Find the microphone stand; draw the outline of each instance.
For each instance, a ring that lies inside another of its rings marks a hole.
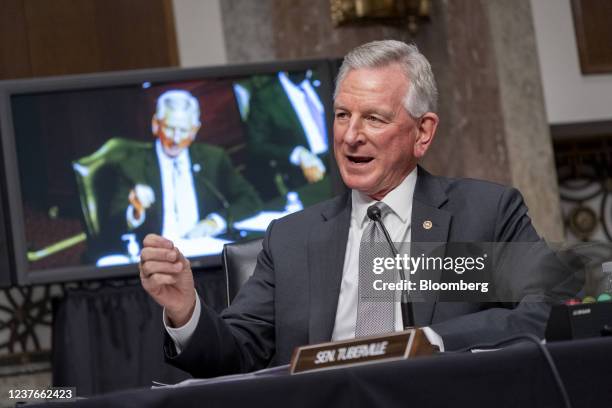
[[[404,287],[401,293],[401,311],[404,329],[409,329],[414,327],[414,314],[412,304],[409,300],[408,293],[405,287]],[[399,253],[392,241],[388,232],[381,219],[381,210],[375,205],[373,205],[367,208],[367,216],[373,221],[379,224],[390,247],[395,258]],[[399,267],[400,278],[402,282],[406,281],[403,265]]]
[[[233,217],[230,210],[230,205],[224,194],[206,178],[204,176],[201,180],[205,185],[221,203],[223,207],[226,211],[226,217],[227,227],[226,234],[230,239],[234,239],[233,221]]]

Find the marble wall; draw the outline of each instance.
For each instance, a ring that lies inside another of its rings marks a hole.
[[[432,0],[431,21],[422,26],[413,39],[403,26],[374,25],[334,28],[331,23],[329,0],[297,0],[290,2],[279,0],[223,0],[222,11],[227,54],[229,62],[240,62],[313,57],[339,57],[358,44],[372,40],[389,38],[415,42],[430,61],[437,79],[440,94],[439,113],[441,120],[435,144],[422,164],[434,173],[442,175],[479,178],[516,186],[524,195],[536,227],[548,240],[561,240],[563,236],[558,190],[550,137],[546,118],[529,0],[506,1],[502,0]]]
[[[489,21],[492,27],[491,36],[494,46],[502,114],[504,126],[503,132],[508,158],[512,184],[522,192],[530,209],[530,213],[539,231],[544,232],[549,240],[563,241],[564,235],[556,168],[546,110],[530,1],[524,0],[509,2],[505,0],[488,0],[487,4]]]

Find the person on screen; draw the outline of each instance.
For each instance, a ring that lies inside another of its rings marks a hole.
[[[137,233],[141,238],[148,233],[157,233],[169,239],[189,239],[207,236],[215,236],[225,232],[231,222],[261,210],[261,201],[256,191],[234,168],[229,158],[222,148],[203,143],[193,143],[201,126],[199,101],[185,90],[170,90],[159,96],[151,127],[156,140],[149,150],[131,152],[127,159],[119,164],[120,168],[114,189],[115,195],[111,202],[111,208],[123,219],[124,231]]]
[[[226,310],[217,315],[194,289],[193,274],[189,264],[171,241],[156,235],[146,236],[139,266],[142,286],[163,308],[166,335],[165,357],[168,362],[199,377],[251,371],[269,366],[288,363],[296,346],[401,330],[403,325],[398,302],[381,317],[379,307],[361,308],[360,243],[380,228],[366,216],[368,207],[375,204],[381,211],[383,221],[395,242],[542,242],[531,223],[521,195],[517,190],[486,181],[447,178],[432,175],[417,164],[432,145],[439,120],[436,110],[437,90],[429,62],[415,46],[392,40],[367,43],[351,51],[345,58],[337,78],[334,102],[334,153],[343,181],[351,191],[276,221],[269,226],[253,275]],[[519,298],[512,304],[478,303],[469,301],[441,302],[429,299],[415,305],[415,325],[422,328],[429,341],[443,350],[456,350],[482,343],[491,343],[525,331],[542,338],[550,306],[542,301],[548,298],[549,287],[535,280],[528,270],[518,269],[503,275]],[[551,279],[547,271],[542,271],[544,279]]]
[[[291,190],[307,183],[314,183],[322,180],[327,171],[322,159],[328,151],[327,135],[324,106],[318,93],[319,81],[313,78],[311,70],[303,72],[280,72],[274,76],[258,76],[243,86],[237,83],[234,87],[238,99],[244,105],[241,110],[248,134],[249,168],[250,180],[262,194],[265,200],[277,196],[285,189]]]

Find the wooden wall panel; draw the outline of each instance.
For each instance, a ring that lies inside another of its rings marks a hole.
[[[0,79],[43,76],[171,66],[179,65],[171,0],[0,0]]]
[[[23,0],[0,0],[0,79],[9,78],[28,77],[32,75],[30,61],[30,57],[28,41],[28,34],[26,30],[26,20]]]
[[[612,1],[608,0],[572,0],[572,6],[576,35],[580,58],[581,69],[584,74],[603,73],[612,73]]]
[[[32,76],[44,76],[97,71],[100,64],[99,51],[97,47],[94,8],[94,0],[55,0],[51,1],[43,0],[24,0],[30,48]]]
[[[97,30],[97,39],[99,46],[102,70],[110,70],[169,66],[178,65],[173,15],[170,1],[162,0],[107,0],[103,1],[94,1]]]

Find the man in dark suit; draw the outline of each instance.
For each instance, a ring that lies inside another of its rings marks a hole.
[[[347,54],[338,76],[335,97],[334,152],[343,180],[352,191],[276,221],[269,226],[253,276],[243,287],[229,308],[220,315],[215,314],[195,292],[189,264],[168,240],[150,234],[145,240],[140,269],[142,285],[165,310],[164,316],[168,338],[164,348],[169,362],[200,377],[248,371],[288,362],[295,346],[402,329],[403,324],[397,303],[387,310],[388,316],[379,316],[380,308],[362,308],[360,253],[363,242],[378,226],[367,219],[366,213],[371,204],[381,208],[384,223],[394,241],[416,244],[426,242],[538,242],[539,238],[531,223],[518,190],[483,181],[451,179],[433,176],[417,165],[432,143],[439,119],[435,113],[437,92],[429,63],[415,46],[389,40],[364,44]],[[441,302],[436,298],[414,303],[415,325],[423,328],[429,341],[444,350],[455,350],[525,332],[542,337],[549,308],[546,302],[551,279],[513,270],[516,275],[504,274],[493,278],[509,281],[518,300],[508,308],[493,303]]]
[[[164,92],[158,99],[156,112],[152,119],[152,131],[157,139],[153,145],[144,149],[139,146],[128,146],[121,151],[121,157],[116,157],[101,177],[113,180],[109,202],[103,210],[109,213],[101,218],[109,220],[104,227],[106,236],[120,237],[124,232],[132,232],[142,239],[148,233],[160,234],[170,239],[191,238],[216,235],[225,231],[231,222],[251,214],[261,209],[261,201],[256,191],[235,169],[225,151],[218,147],[202,143],[193,143],[200,126],[200,113],[198,100],[188,92],[180,89]]]
[[[321,159],[328,153],[324,108],[318,93],[317,81],[313,79],[311,70],[304,72],[280,72],[273,76],[258,76],[241,85],[245,93],[249,95],[244,114],[245,124],[248,135],[248,178],[266,200],[278,196],[280,182],[284,188],[293,189],[307,183],[313,183],[322,179],[327,171]]]

